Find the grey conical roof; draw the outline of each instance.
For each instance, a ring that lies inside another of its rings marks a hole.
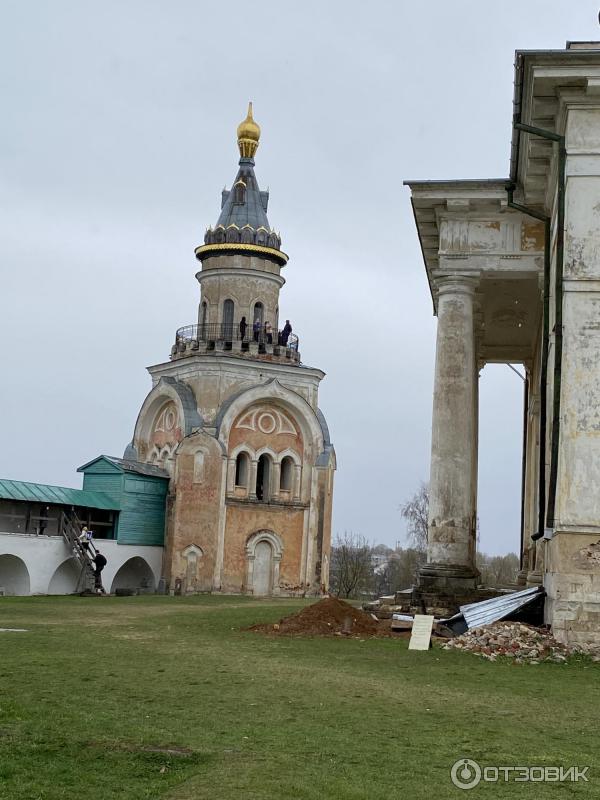
[[[254,171],[254,160],[250,158],[241,158],[239,162],[239,169],[232,187],[230,191],[224,190],[222,197],[222,209],[217,224],[222,226],[226,229],[233,223],[240,229],[249,224],[254,230],[262,227],[269,231],[271,230],[267,216],[267,211],[269,195],[268,191],[260,191]],[[240,181],[246,185],[242,192],[236,192],[236,186]]]

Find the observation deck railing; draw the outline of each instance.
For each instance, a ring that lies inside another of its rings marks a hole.
[[[179,328],[176,332],[175,343],[172,349],[172,358],[193,352],[226,351],[256,355],[273,356],[299,362],[299,337],[292,332],[286,337],[283,331],[273,330],[271,334],[267,334],[262,325],[258,331],[254,331],[252,326],[248,325],[244,328],[238,323],[209,323],[200,325],[190,325]]]

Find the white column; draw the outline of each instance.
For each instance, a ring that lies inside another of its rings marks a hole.
[[[235,484],[236,462],[236,458],[229,458],[227,462],[227,495],[234,495]]]
[[[248,498],[256,500],[257,498],[256,491],[257,471],[257,467],[258,461],[254,459],[251,462],[249,475],[248,490]]]
[[[277,463],[273,463],[273,469],[271,487],[271,499],[278,500],[279,498],[280,485],[281,465],[278,461]]]
[[[300,501],[301,489],[301,480],[302,466],[300,465],[294,464],[293,469],[293,474],[292,499],[295,501]]]
[[[473,277],[453,276],[440,278],[435,282],[438,290],[438,320],[433,411],[428,544],[428,561],[420,570],[419,585],[425,590],[459,591],[475,586],[477,574],[475,564],[476,538],[476,514],[475,509],[477,477],[476,445],[477,441],[477,371],[473,313],[473,300],[477,281]]]

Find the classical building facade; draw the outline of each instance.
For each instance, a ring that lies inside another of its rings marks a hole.
[[[564,51],[517,51],[511,167],[509,179],[410,182],[414,212],[438,322],[433,415],[428,558],[418,581],[422,591],[461,594],[475,586],[478,395],[478,372],[488,362],[523,363],[526,373],[523,480],[521,583],[531,585],[543,583],[547,593],[546,616],[559,640],[600,640],[600,43],[568,43]]]
[[[200,266],[196,276],[201,290],[197,324],[178,329],[168,362],[149,367],[153,386],[141,409],[126,458],[164,468],[171,474],[163,572],[170,589],[185,592],[213,591],[284,595],[317,594],[328,586],[331,516],[335,454],[324,417],[318,408],[318,391],[324,372],[301,363],[298,338],[280,318],[279,295],[285,281],[281,273],[288,259],[267,217],[269,194],[258,187],[253,164],[261,130],[253,120],[251,104],[246,119],[238,126],[239,169],[230,191],[223,191],[218,224],[207,230],[203,244],[195,250]]]

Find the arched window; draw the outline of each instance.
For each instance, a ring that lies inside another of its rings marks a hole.
[[[248,483],[249,469],[249,458],[248,453],[242,452],[238,454],[236,461],[235,485],[241,487],[247,487]]]
[[[201,305],[200,320],[200,325],[203,326],[208,323],[208,305],[206,301],[203,301]]]
[[[258,459],[257,470],[256,495],[258,500],[264,502],[268,502],[270,498],[271,463],[269,455],[264,454]]]
[[[240,234],[238,229],[236,225],[232,223],[228,228],[226,232],[226,238],[227,242],[239,243],[240,239]]]
[[[246,185],[242,179],[241,179],[235,183],[234,198],[234,202],[237,204],[243,204],[245,201]]]
[[[175,464],[174,459],[174,455],[175,445],[173,445],[171,449],[168,445],[165,445],[160,454],[159,465],[169,473],[172,477],[174,473],[174,468]]]
[[[223,334],[225,338],[231,339],[233,335],[234,311],[234,302],[230,299],[226,299],[223,304]]]
[[[262,327],[263,320],[264,308],[262,302],[257,302],[254,307],[253,322],[258,322]]]
[[[285,457],[281,462],[280,475],[280,490],[291,492],[293,484],[293,474],[294,464],[293,459],[289,457]]]
[[[161,466],[161,458],[160,449],[155,445],[150,455],[149,463],[157,466]]]

